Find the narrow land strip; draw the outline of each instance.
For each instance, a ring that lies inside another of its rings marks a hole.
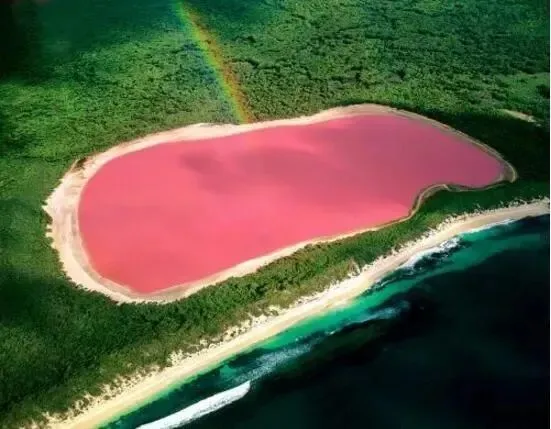
[[[83,429],[97,427],[138,406],[145,403],[152,397],[173,385],[210,368],[246,349],[287,329],[301,320],[317,315],[328,309],[346,302],[362,293],[387,274],[395,270],[415,255],[470,230],[509,220],[517,220],[527,217],[549,214],[549,198],[536,201],[513,205],[503,208],[450,218],[438,227],[428,232],[418,240],[407,244],[391,254],[380,258],[362,269],[360,274],[332,286],[324,292],[301,300],[294,306],[276,316],[251,324],[243,333],[232,339],[207,346],[199,352],[190,356],[175,356],[172,366],[160,371],[153,371],[146,377],[138,377],[123,385],[115,395],[109,399],[97,399],[85,410],[76,410],[61,418],[49,417],[49,428],[75,428]]]

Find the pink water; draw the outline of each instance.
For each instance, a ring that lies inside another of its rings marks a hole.
[[[481,187],[494,183],[502,171],[502,164],[489,154],[449,133],[423,122],[390,114],[345,118],[304,126],[277,127],[195,142],[176,142],[159,145],[116,158],[101,168],[85,186],[79,206],[79,224],[84,244],[93,268],[104,277],[142,293],[150,293],[176,285],[199,280],[248,260],[306,240],[346,233],[392,221],[407,216],[418,193],[429,186],[442,183]]]

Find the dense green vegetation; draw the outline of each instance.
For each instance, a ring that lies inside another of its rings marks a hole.
[[[261,119],[282,115],[292,116],[299,112],[313,112],[352,100],[396,104],[413,109],[439,108],[448,111],[465,112],[474,107],[508,108],[546,118],[548,110],[548,100],[537,95],[534,83],[548,84],[549,4],[541,0],[514,1],[402,0],[365,1],[357,0],[309,1],[258,1],[189,0],[203,17],[207,27],[215,31],[240,78],[253,110]]]
[[[175,14],[176,4],[164,1],[52,0],[40,3],[23,0],[14,5],[0,3],[0,324],[0,427],[12,427],[47,410],[63,411],[86,391],[97,392],[100,384],[153,363],[163,363],[171,350],[192,348],[200,338],[218,333],[233,323],[272,304],[287,305],[299,296],[319,289],[348,272],[353,263],[363,264],[402,242],[412,239],[453,213],[500,205],[502,201],[548,194],[549,166],[549,40],[548,3],[542,0],[395,0],[391,1],[327,0],[193,0],[187,2],[219,41],[224,55],[236,74],[255,116],[261,119],[304,114],[337,105],[360,102],[375,102],[405,108],[437,119],[471,135],[499,150],[520,171],[520,181],[481,192],[440,193],[432,197],[414,218],[405,223],[336,243],[311,247],[272,264],[253,275],[227,281],[220,287],[206,289],[186,300],[168,305],[116,305],[103,296],[76,290],[62,274],[55,255],[44,235],[47,219],[40,206],[73,160],[145,133],[196,122],[234,122],[233,113],[187,27]],[[535,115],[536,125],[499,112],[502,108]]]

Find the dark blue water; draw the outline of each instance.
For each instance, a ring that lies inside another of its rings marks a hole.
[[[202,429],[237,428],[241,429],[412,428],[549,428],[549,217],[545,215],[461,236],[388,276],[372,291],[363,295],[347,306],[301,324],[254,349],[240,355],[214,370],[178,387],[154,402],[110,424],[109,428],[132,428],[167,416],[220,392],[251,381],[251,391],[229,405],[195,420],[193,409],[188,409],[192,420],[185,428]]]

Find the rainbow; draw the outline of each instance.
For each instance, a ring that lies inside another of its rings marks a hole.
[[[233,115],[239,123],[249,123],[254,121],[254,116],[249,109],[247,99],[240,89],[238,80],[230,67],[225,64],[221,49],[215,38],[207,30],[201,23],[198,15],[181,1],[177,0],[175,4],[176,14],[184,25],[191,33],[192,38],[200,49],[206,61],[214,72],[217,81],[225,97],[230,105]]]

